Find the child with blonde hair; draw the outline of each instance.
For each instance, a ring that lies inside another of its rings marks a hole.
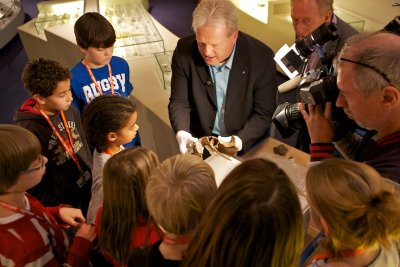
[[[108,261],[110,261],[115,266],[126,266],[129,253],[131,249],[142,246],[150,246],[162,237],[158,230],[152,223],[147,206],[145,195],[145,191],[148,179],[152,172],[157,166],[159,162],[156,154],[147,148],[136,147],[134,148],[129,148],[117,154],[109,159],[104,168],[103,187],[104,185],[104,203],[102,208],[100,208],[96,217],[95,229],[99,236],[100,250]]]
[[[369,267],[376,266],[395,267],[400,266],[399,254],[400,226],[400,196],[392,184],[371,167],[365,164],[341,159],[329,159],[310,167],[306,179],[306,188],[313,219],[320,227],[326,237],[321,241],[324,252],[314,255],[310,266],[327,266],[332,267],[336,266]]]
[[[146,267],[178,266],[184,257],[188,246],[196,232],[198,224],[215,193],[217,189],[213,171],[210,166],[197,156],[191,155],[177,155],[164,161],[154,172],[150,178],[146,190],[146,197],[150,213],[164,234],[163,239],[157,242],[149,248],[143,249],[137,249],[132,252],[129,259],[129,266]]]

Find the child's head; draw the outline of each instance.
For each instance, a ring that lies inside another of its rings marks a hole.
[[[80,17],[76,22],[74,26],[74,31],[77,43],[80,48],[87,49],[90,47],[97,48],[105,48],[112,47],[116,40],[116,36],[115,31],[111,23],[104,17],[100,14],[96,12],[87,12]]]
[[[72,95],[70,89],[70,73],[68,69],[57,62],[49,59],[39,58],[40,59],[35,59],[28,63],[23,70],[22,79],[24,86],[37,101],[45,111],[55,112],[68,109],[72,102]]]
[[[131,243],[132,234],[132,230],[137,223],[138,215],[149,221],[149,214],[146,203],[145,194],[145,190],[148,178],[159,163],[157,155],[149,149],[140,147],[135,147],[124,150],[110,158],[105,164],[103,172],[103,185],[104,201],[100,227],[105,234],[100,236],[100,247],[109,253],[121,263],[126,263]]]
[[[326,249],[335,252],[363,247],[370,247],[378,244],[385,246],[393,239],[400,237],[400,196],[394,192],[394,188],[371,167],[365,164],[341,159],[329,159],[310,167],[306,179],[306,186],[309,203],[315,221],[321,225],[327,236],[324,241]]]
[[[77,43],[80,48],[85,54],[85,59],[90,67],[95,67],[107,65],[110,61],[114,50],[114,44],[116,40],[116,36],[114,28],[108,20],[97,12],[88,12],[81,16],[76,22],[74,26],[74,30]]]
[[[209,165],[196,156],[190,155],[176,155],[162,162],[149,179],[146,191],[146,197],[149,209],[154,221],[158,224],[168,233],[176,235],[185,235],[190,234],[195,230],[209,203],[213,197],[217,189],[213,170]]]
[[[40,179],[35,179],[35,181],[31,178],[31,182],[36,184],[32,184],[31,188],[38,183],[44,172],[45,168],[35,168],[42,166],[39,162],[44,160],[41,155],[41,146],[36,136],[29,131],[21,127],[15,125],[1,124],[0,125],[0,194],[6,194],[8,189],[16,184],[20,178],[22,174],[32,175],[35,174]],[[40,172],[41,173],[35,173],[33,172]]]
[[[303,244],[303,218],[300,205],[295,187],[286,174],[276,164],[264,159],[253,159],[244,162],[233,170],[223,181],[199,225],[197,233],[189,247],[183,266],[249,266],[294,267],[298,265]]]
[[[126,98],[116,95],[101,95],[93,100],[86,108],[83,115],[83,123],[87,139],[90,145],[96,148],[99,152],[103,151],[112,146],[119,146],[129,143],[136,135],[139,128],[136,123],[137,119],[137,115],[136,106]]]

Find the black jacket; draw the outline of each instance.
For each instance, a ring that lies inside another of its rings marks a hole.
[[[243,142],[244,150],[266,134],[270,127],[272,116],[276,107],[276,93],[277,89],[276,76],[276,70],[273,51],[267,46],[258,40],[242,32],[239,32],[226,93],[225,115],[224,119],[227,135],[237,135]],[[172,70],[171,93],[169,105],[169,116],[172,127],[175,132],[182,130],[190,132],[194,137],[211,136],[217,111],[217,100],[216,91],[207,65],[204,61],[197,47],[195,34],[179,40],[172,59]]]
[[[75,163],[65,150],[50,126],[46,120],[38,111],[33,108],[36,102],[34,99],[28,99],[17,111],[15,117],[16,124],[29,130],[36,135],[41,144],[42,150],[42,154],[48,158],[46,166],[46,172],[40,183],[28,191],[46,206],[55,206],[61,204],[68,204],[74,207],[86,207],[90,198],[92,157],[84,135],[83,129],[79,115],[76,109],[72,106],[66,111],[64,111],[70,130],[74,144],[74,149],[78,157],[82,170],[80,171]],[[58,132],[67,140],[69,139],[63,125],[60,113],[49,116]],[[79,186],[78,181],[84,171],[90,172],[89,179]]]

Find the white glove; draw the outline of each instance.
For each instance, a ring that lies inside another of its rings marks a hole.
[[[218,136],[218,140],[227,143],[233,143],[234,145],[237,149],[237,151],[241,151],[242,149],[242,141],[238,136],[234,135],[230,136],[224,137],[221,136]]]
[[[187,151],[187,145],[198,141],[198,139],[193,137],[190,133],[182,130],[181,130],[177,132],[176,137],[179,147],[180,152],[181,154],[185,154]]]

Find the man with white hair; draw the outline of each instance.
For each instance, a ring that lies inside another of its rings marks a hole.
[[[344,21],[334,14],[333,4],[333,0],[291,0],[291,15],[293,28],[295,32],[296,41],[300,40],[309,35],[323,23],[333,23],[337,29],[336,33],[338,37],[336,40],[328,41],[323,45],[320,51],[316,50],[309,55],[303,76],[306,76],[308,71],[314,70],[326,66],[330,68],[333,58],[340,50],[343,46],[346,40],[357,33],[357,31]],[[310,137],[305,128],[300,130],[297,139],[296,147],[306,152],[309,152]],[[341,123],[343,128],[350,128],[354,127],[350,121],[344,119]],[[297,91],[295,98],[295,101],[299,101],[300,99]],[[324,62],[322,65],[322,58],[323,58]]]
[[[272,116],[276,106],[276,70],[273,51],[261,42],[239,30],[236,6],[230,0],[202,0],[194,11],[192,24],[195,34],[179,40],[172,59],[172,72],[171,93],[169,105],[169,117],[177,138],[181,153],[186,153],[188,144],[204,136],[220,136],[221,140],[233,142],[237,149],[246,151],[256,142],[268,135]]]
[[[323,48],[323,52],[327,54],[334,54],[340,50],[343,47],[344,43],[348,38],[357,33],[357,31],[344,21],[334,14],[333,5],[333,0],[291,0],[291,15],[293,27],[296,35],[296,40],[302,39],[309,35],[323,23],[334,23],[337,29],[338,40],[328,41]],[[307,69],[310,70],[320,66],[320,59],[318,54],[315,50],[309,57]]]

